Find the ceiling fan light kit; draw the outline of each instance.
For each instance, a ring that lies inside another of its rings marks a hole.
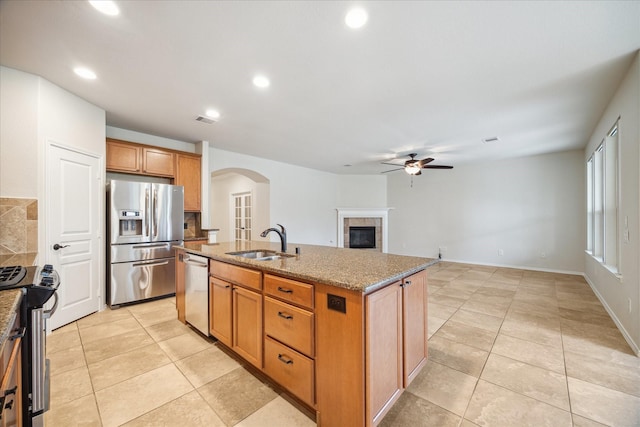
[[[430,157],[420,160],[416,160],[417,153],[411,153],[407,155],[411,158],[405,161],[404,166],[399,168],[381,172],[386,173],[404,169],[405,172],[410,175],[413,176],[421,175],[421,169],[452,169],[454,166],[438,165],[431,165],[430,163],[436,159]],[[398,166],[400,166],[396,164],[392,163],[383,162],[383,164]]]

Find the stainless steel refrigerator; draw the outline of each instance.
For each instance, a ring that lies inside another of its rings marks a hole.
[[[175,294],[175,255],[174,246],[182,245],[184,237],[184,190],[182,186],[163,184],[110,180],[107,185],[107,224],[108,246],[107,302],[111,307],[167,295]]]

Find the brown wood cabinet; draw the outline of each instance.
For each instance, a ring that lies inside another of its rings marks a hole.
[[[264,323],[265,345],[264,367],[265,373],[309,406],[315,407],[315,315],[313,311],[313,285],[268,274],[264,275],[265,288],[264,305]]]
[[[142,173],[142,152],[140,146],[126,142],[113,139],[107,138],[106,143],[106,170],[109,171],[131,173],[137,174]]]
[[[120,172],[174,178],[175,153],[169,150],[108,138],[106,140],[106,167],[107,171]]]
[[[424,365],[427,357],[427,289],[426,271],[424,270],[367,295],[347,290],[324,285],[316,285],[316,394],[319,426],[351,425],[356,426],[373,426],[377,425]]]
[[[211,277],[210,286],[210,333],[253,365],[261,369],[263,365],[263,334],[262,273],[258,271],[240,267],[218,261],[210,260],[210,273]]]
[[[302,404],[316,411],[316,421],[319,427],[347,426],[377,426],[427,361],[427,274],[425,269],[368,294],[355,290],[317,283],[312,284],[211,259],[209,263],[210,280],[209,284],[210,334],[284,388]]]
[[[308,405],[313,406],[315,393],[314,386],[314,361],[310,358],[275,340],[268,336],[265,336],[265,364],[264,369],[266,374]]]
[[[176,308],[178,315],[178,320],[184,323],[186,322],[185,313],[185,267],[184,258],[185,250],[176,250],[176,254],[175,261],[176,265],[175,270],[176,299]]]
[[[178,154],[176,156],[176,164],[175,185],[180,185],[184,186],[184,211],[201,211],[201,156]]]
[[[19,313],[16,313],[16,319],[11,329],[10,335],[4,343],[0,351],[0,365],[1,369],[0,390],[0,395],[4,396],[2,415],[0,421],[0,427],[17,426],[22,426],[22,390],[21,359],[21,345],[22,339],[19,318]]]
[[[366,302],[366,384],[371,384],[366,389],[366,416],[367,422],[376,425],[395,401],[399,398],[403,390],[403,330],[402,326],[403,316],[403,298],[401,282],[399,281],[384,288],[368,296]]]
[[[427,311],[428,305],[427,276],[426,269],[404,279],[402,288],[403,296],[403,317],[402,321],[403,329],[403,385],[405,389],[413,380],[427,361],[428,351]]]
[[[175,154],[161,149],[154,148],[142,147],[142,170],[145,175],[162,176],[173,178],[174,174]]]
[[[210,286],[209,290],[210,294],[210,333],[214,336],[221,342],[229,347],[233,347],[232,336],[232,325],[233,321],[232,310],[232,284],[214,277],[210,277]]]
[[[173,179],[173,184],[184,186],[184,210],[196,212],[201,211],[201,155],[188,153],[140,144],[115,139],[106,138],[106,171],[151,176],[163,177]]]
[[[233,344],[232,349],[249,362],[258,368],[262,368],[263,339],[262,324],[262,295],[257,292],[238,286],[233,286]]]

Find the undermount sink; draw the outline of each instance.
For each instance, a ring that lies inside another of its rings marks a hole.
[[[275,251],[269,250],[253,250],[249,251],[230,252],[225,254],[237,256],[249,259],[253,259],[259,261],[268,261],[275,260],[283,258],[293,257],[294,255],[283,253],[279,253]]]

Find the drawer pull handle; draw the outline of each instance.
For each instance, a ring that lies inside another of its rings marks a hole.
[[[290,359],[285,357],[281,354],[278,354],[278,359],[282,362],[288,365],[291,364],[293,364],[293,360]]]
[[[282,312],[279,311],[278,314],[278,316],[287,320],[292,320],[293,318],[293,316],[289,314]]]
[[[293,292],[293,290],[281,287],[277,287],[278,291],[285,293],[292,294]]]

